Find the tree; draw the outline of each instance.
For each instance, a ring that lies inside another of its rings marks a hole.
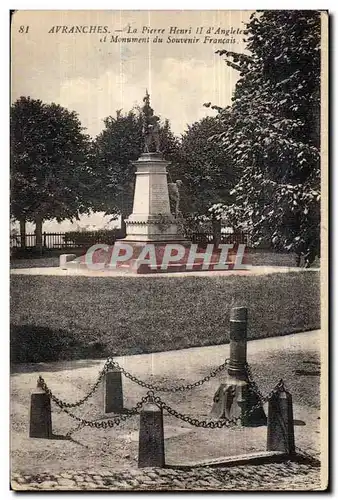
[[[236,85],[232,106],[220,111],[218,116],[227,126],[226,130],[217,137],[218,143],[223,145],[227,154],[231,156],[240,173],[238,182],[233,191],[243,223],[250,225],[253,241],[257,244],[264,242],[270,243],[276,248],[294,251],[299,255],[304,254],[309,265],[319,253],[320,239],[320,25],[320,13],[313,11],[265,11],[252,15],[247,26],[247,44],[248,54],[239,54],[224,50],[218,51],[221,56],[225,55],[227,64],[241,73]]]
[[[94,141],[94,158],[95,164],[93,168],[94,175],[98,180],[95,190],[92,190],[93,204],[96,210],[105,212],[114,216],[121,215],[121,227],[125,229],[124,220],[132,211],[133,193],[133,188],[135,168],[132,162],[138,159],[142,151],[142,126],[141,117],[137,110],[132,110],[125,114],[118,110],[115,117],[110,116],[104,119],[104,123],[105,127]]]
[[[192,213],[211,216],[215,241],[220,236],[221,220],[213,215],[211,207],[217,203],[227,204],[233,201],[230,192],[236,183],[236,173],[233,168],[231,158],[224,149],[223,145],[213,141],[213,137],[223,133],[226,129],[226,124],[217,117],[207,117],[190,125],[182,138],[180,157],[181,171],[180,175],[184,185],[184,196],[182,208],[185,213]]]
[[[143,151],[144,143],[142,132],[142,114],[137,107],[124,114],[118,109],[115,117],[109,116],[104,121],[105,128],[96,138],[94,142],[94,156],[93,175],[97,180],[96,188],[91,190],[92,204],[95,209],[114,216],[121,215],[121,227],[125,230],[124,220],[132,211],[133,196],[135,177],[135,168],[133,164],[140,156]],[[161,151],[166,159],[171,159],[177,146],[177,140],[170,130],[170,123],[166,120],[160,127],[160,135]]]
[[[180,154],[181,142],[177,136],[172,132],[169,120],[165,119],[163,124],[160,128],[160,138],[161,150],[166,160],[170,162],[168,169],[169,173],[169,178],[172,182],[173,179],[178,179],[181,173]]]
[[[81,213],[87,212],[89,208],[86,199],[85,190],[81,187],[81,183],[86,183],[90,178],[88,159],[90,148],[89,136],[83,133],[83,129],[76,113],[53,103],[46,104],[28,97],[20,97],[11,107],[10,129],[11,139],[10,145],[11,151],[11,215],[20,222],[20,230],[24,231],[25,221],[31,221],[36,223],[36,246],[42,249],[42,225],[44,220],[55,218],[59,221],[66,219],[78,218]]]

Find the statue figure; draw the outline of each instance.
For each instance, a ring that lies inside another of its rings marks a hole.
[[[175,205],[175,217],[177,218],[179,214],[180,193],[180,189],[184,183],[180,180],[175,181],[177,182],[172,183],[168,183],[168,188],[170,201],[171,201],[176,204]]]
[[[160,129],[160,118],[154,114],[154,112],[150,105],[150,97],[147,90],[146,95],[143,99],[144,103],[145,103],[142,109],[143,121],[143,134],[145,142],[144,148],[144,152],[149,153],[152,149],[154,144],[155,148],[155,152],[160,152],[160,139],[159,135]]]

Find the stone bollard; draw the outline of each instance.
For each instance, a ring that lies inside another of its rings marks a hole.
[[[228,369],[229,375],[240,380],[246,379],[247,346],[247,307],[236,307],[231,309],[230,316],[230,359]]]
[[[210,414],[215,418],[240,418],[241,425],[246,426],[253,426],[266,425],[267,420],[263,407],[255,390],[248,378],[247,367],[247,307],[236,307],[231,309],[230,316],[230,358],[226,376],[224,381],[214,395],[213,406]]]
[[[164,437],[163,420],[163,411],[154,402],[150,401],[144,405],[144,406],[140,413],[139,447],[138,462],[138,467],[165,467]]]
[[[117,368],[112,368],[107,371],[105,375],[104,394],[104,409],[105,413],[119,413],[123,412],[123,397],[122,376],[121,371]]]
[[[40,386],[38,379],[37,388],[31,393],[30,418],[29,437],[34,438],[52,438],[52,430],[51,407],[51,403],[50,398]]]
[[[267,451],[280,451],[289,454],[293,454],[295,451],[294,426],[292,396],[285,388],[282,380],[279,384],[280,388],[279,392],[273,394],[269,400],[268,413],[267,444]]]
[[[59,267],[64,270],[67,270],[66,264],[76,258],[76,254],[61,254],[59,258]]]

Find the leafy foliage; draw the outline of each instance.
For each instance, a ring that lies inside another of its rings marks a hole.
[[[207,117],[190,125],[182,138],[181,144],[180,159],[181,171],[179,175],[184,185],[184,198],[182,204],[182,210],[185,214],[192,213],[200,215],[210,214],[209,209],[214,203],[229,203],[231,199],[230,191],[235,184],[235,173],[228,155],[224,150],[224,146],[210,140],[213,136],[224,133],[226,129],[226,125],[216,117]]]
[[[54,218],[60,221],[77,217],[89,209],[81,182],[86,183],[89,177],[88,164],[88,157],[90,150],[90,137],[83,133],[83,129],[76,113],[55,104],[46,104],[28,97],[21,97],[11,106],[11,215],[16,219],[23,219],[29,221],[44,220]]]
[[[224,50],[218,51],[221,56],[225,55],[227,64],[241,73],[235,89],[232,106],[219,111],[219,118],[228,127],[214,138],[223,145],[240,173],[239,179],[232,192],[236,198],[237,212],[243,224],[250,225],[254,243],[269,242],[275,247],[297,252],[306,256],[309,264],[319,252],[320,198],[320,13],[313,11],[265,11],[252,15],[247,27],[247,44],[248,54],[239,54]]]
[[[82,247],[89,247],[95,244],[101,243],[104,244],[113,245],[117,238],[122,238],[121,230],[117,228],[111,229],[100,229],[96,231],[68,231],[65,235],[65,243],[70,242],[74,243],[75,246]]]
[[[138,159],[142,151],[143,142],[142,135],[142,124],[141,115],[136,110],[132,110],[125,114],[118,110],[115,117],[109,116],[104,121],[105,128],[102,131],[96,138],[94,142],[94,158],[93,173],[96,184],[91,190],[91,194],[93,201],[93,205],[96,210],[105,212],[114,215],[119,214],[128,215],[132,209],[134,176],[135,168],[132,162]]]

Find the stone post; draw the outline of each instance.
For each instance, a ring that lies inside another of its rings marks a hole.
[[[281,451],[292,455],[295,451],[294,426],[292,396],[284,387],[283,381],[281,381],[281,389],[278,393],[273,394],[269,401],[268,412],[267,445],[267,451]]]
[[[149,403],[146,403],[140,413],[139,449],[138,460],[138,467],[164,467],[165,463],[164,440],[163,417],[163,411],[155,403],[150,401]]]
[[[242,380],[246,378],[247,349],[247,307],[236,307],[231,309],[230,316],[230,360],[228,370],[229,375],[237,379]]]
[[[49,395],[40,387],[38,381],[37,388],[31,393],[30,416],[29,437],[34,438],[52,438],[52,430],[51,407],[51,403]]]
[[[67,263],[75,259],[76,258],[76,254],[61,254],[59,258],[59,267],[64,270],[68,269],[67,267]]]
[[[246,366],[247,362],[247,307],[234,307],[230,313],[230,358],[226,378],[214,395],[213,406],[211,412],[212,416],[218,418],[238,418],[242,426],[257,426],[266,424],[266,416],[262,405],[248,378]]]
[[[112,368],[107,371],[105,375],[104,394],[104,409],[105,413],[119,413],[123,412],[123,397],[122,376],[121,371],[117,368]]]

